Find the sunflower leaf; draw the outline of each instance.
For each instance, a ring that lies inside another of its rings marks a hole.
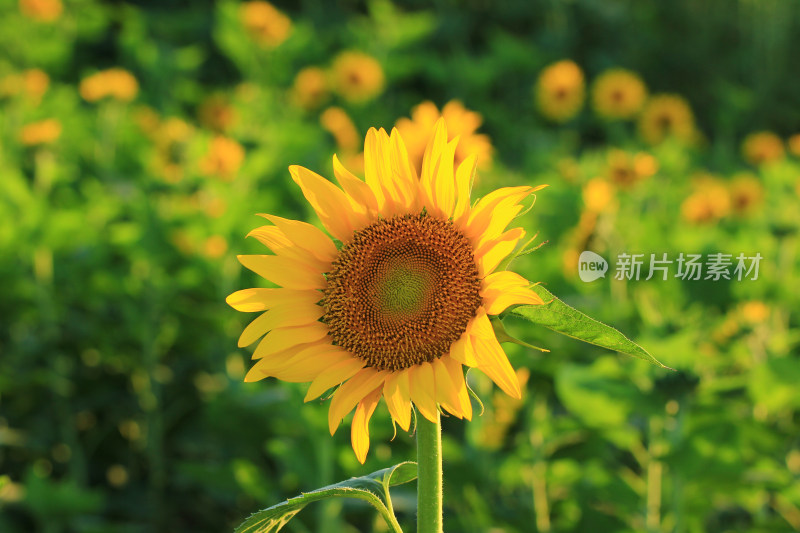
[[[509,311],[508,315],[515,316],[546,327],[561,334],[592,344],[645,360],[660,367],[673,370],[664,365],[643,348],[629,339],[619,331],[584,314],[566,304],[539,284],[531,288],[547,303],[540,305],[524,305],[518,306]]]
[[[417,478],[417,463],[405,462],[361,477],[353,478],[306,493],[255,513],[238,526],[234,533],[272,533],[280,530],[309,503],[333,497],[355,498],[367,501],[379,511],[393,533],[402,533],[393,514],[389,492],[390,487],[409,482]]]
[[[511,342],[518,345],[537,350],[542,352],[549,353],[550,350],[529,344],[510,335],[505,329],[503,322],[498,318],[492,318],[491,321],[496,338],[501,343]]]

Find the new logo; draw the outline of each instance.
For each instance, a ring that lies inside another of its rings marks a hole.
[[[608,263],[603,257],[591,251],[583,251],[580,255],[578,265],[580,279],[585,282],[591,282],[596,280],[601,277],[605,278],[605,275],[608,270]]]

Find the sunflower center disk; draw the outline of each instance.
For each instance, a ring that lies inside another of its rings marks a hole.
[[[328,275],[328,284],[323,302],[326,312],[323,319],[328,325],[332,340],[377,369],[399,370],[441,357],[462,334],[480,305],[480,281],[472,248],[467,238],[448,221],[422,214],[397,216],[380,220],[356,233],[352,241],[342,248]]]
[[[397,318],[412,318],[424,309],[427,298],[432,293],[432,277],[425,269],[421,261],[415,261],[407,257],[402,257],[395,266],[391,260],[386,261],[386,272],[382,279],[376,280],[375,302],[378,310],[384,313],[388,316],[393,315]]]

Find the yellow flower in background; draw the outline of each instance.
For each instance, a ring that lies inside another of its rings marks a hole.
[[[216,136],[211,142],[208,150],[205,156],[199,161],[200,171],[204,174],[219,177],[226,180],[231,180],[235,178],[243,162],[245,154],[243,147],[237,141],[221,136]]]
[[[589,181],[583,186],[582,197],[587,210],[594,213],[600,213],[613,210],[616,206],[615,199],[615,194],[613,186],[606,180],[598,177]]]
[[[635,172],[641,177],[651,177],[659,170],[659,161],[653,156],[644,152],[639,152],[634,155],[633,162]]]
[[[176,117],[170,117],[160,122],[156,133],[156,143],[163,147],[167,147],[179,143],[183,143],[187,141],[195,130],[188,122]]]
[[[443,107],[441,114],[433,102],[425,101],[413,108],[410,119],[405,117],[398,119],[395,125],[403,139],[407,139],[406,144],[409,156],[417,170],[421,169],[422,162],[425,149],[434,132],[436,122],[443,117],[451,140],[458,135],[459,139],[455,155],[455,164],[458,165],[470,155],[474,154],[477,158],[479,168],[486,168],[491,165],[493,148],[488,135],[476,133],[483,121],[482,117],[479,113],[469,110],[459,100],[452,100]]]
[[[218,259],[224,255],[228,248],[228,244],[225,238],[219,235],[213,235],[204,241],[203,250],[206,257],[213,259]]]
[[[383,92],[385,81],[383,70],[379,62],[372,57],[360,52],[351,51],[339,54],[333,62],[331,74],[334,87],[339,94],[348,101],[355,103],[367,102]]]
[[[339,107],[330,107],[323,112],[320,117],[320,122],[324,129],[332,134],[339,148],[346,152],[351,153],[357,150],[360,144],[360,137],[354,124],[345,111]]]
[[[521,398],[520,382],[496,337],[489,316],[499,314],[513,303],[542,304],[528,281],[516,273],[496,269],[526,233],[521,228],[505,229],[524,206],[519,204],[541,187],[518,186],[499,189],[471,204],[469,185],[477,164],[473,155],[455,167],[456,141],[449,142],[444,120],[440,120],[426,151],[420,177],[416,173],[399,132],[370,129],[365,142],[366,181],[356,178],[334,157],[334,173],[342,189],[307,169],[292,165],[289,171],[331,237],[311,224],[262,214],[271,223],[249,233],[268,247],[275,255],[245,255],[238,258],[245,267],[280,287],[243,289],[229,296],[227,302],[238,311],[262,313],[241,333],[239,347],[249,346],[263,337],[252,356],[256,361],[244,381],[273,377],[290,382],[311,382],[304,400],[312,401],[336,387],[329,409],[329,429],[333,435],[345,416],[355,408],[350,437],[358,460],[364,463],[369,447],[369,420],[382,397],[393,420],[406,430],[410,429],[412,402],[425,418],[438,421],[439,407],[459,418],[471,419],[472,409],[462,366],[479,368],[512,397]],[[338,249],[332,238],[343,243]]]
[[[50,79],[48,75],[43,71],[39,69],[32,69],[24,71],[23,75],[23,85],[25,95],[32,100],[38,102],[46,92],[49,86]]]
[[[356,174],[363,177],[365,170],[365,159],[363,150],[358,152],[358,153],[342,154],[341,159],[342,164]]]
[[[155,136],[157,130],[160,124],[160,117],[157,112],[150,107],[146,106],[138,106],[134,112],[133,116],[134,120],[142,132],[151,137]]]
[[[91,102],[95,102],[108,97],[115,99],[122,102],[128,102],[134,99],[138,93],[139,86],[135,77],[129,72],[120,68],[114,68],[98,72],[82,80],[80,84],[79,91],[84,100]]]
[[[147,107],[139,107],[135,113],[135,120],[144,133],[154,141],[155,151],[151,161],[152,171],[171,183],[176,183],[183,179],[184,173],[185,145],[194,132],[194,128],[182,119],[175,117],[169,117],[162,120],[156,112]]]
[[[594,110],[601,116],[610,119],[631,119],[640,111],[647,97],[647,89],[641,78],[633,72],[623,69],[612,69],[601,73],[592,85],[592,102]]]
[[[770,308],[762,301],[753,300],[741,304],[739,311],[742,321],[750,325],[756,325],[767,321],[770,315]]]
[[[585,87],[584,74],[578,65],[570,60],[562,60],[547,67],[540,73],[535,89],[537,105],[541,113],[547,118],[556,122],[565,122],[576,116],[583,106],[585,95]]]
[[[308,67],[299,71],[294,81],[292,92],[292,96],[297,105],[304,109],[309,110],[319,107],[329,97],[329,86],[327,74],[324,70],[318,67]]]
[[[60,0],[19,0],[19,8],[22,14],[27,17],[40,22],[53,22],[59,18],[63,10],[63,6]]]
[[[696,136],[693,113],[687,101],[678,95],[666,94],[660,94],[652,97],[648,100],[640,116],[638,125],[640,134],[647,143],[655,145],[671,137],[685,143],[690,143],[695,140]]]
[[[788,139],[787,144],[789,150],[792,155],[796,156],[800,156],[800,134],[794,134]]]
[[[236,111],[225,96],[219,94],[210,96],[203,101],[198,110],[198,116],[200,123],[212,130],[223,133],[231,129],[237,121],[238,117]]]
[[[496,390],[492,397],[490,406],[492,416],[486,417],[483,421],[483,426],[477,439],[479,444],[488,449],[496,450],[502,447],[510,428],[514,423],[521,409],[525,404],[523,399],[511,397]],[[526,368],[521,368],[516,371],[518,381],[523,389],[530,378],[530,371]]]
[[[31,124],[25,125],[20,132],[20,140],[24,145],[33,146],[51,143],[59,138],[62,132],[62,124],[56,119],[46,119]]]
[[[704,176],[695,180],[693,193],[685,199],[681,206],[681,212],[684,219],[693,224],[702,224],[714,222],[730,213],[731,203],[728,189],[722,181],[710,176]]]
[[[729,190],[731,205],[733,212],[739,215],[748,215],[752,213],[762,204],[764,196],[764,190],[760,181],[754,175],[747,173],[743,173],[734,177],[731,182]]]
[[[50,80],[48,75],[43,71],[39,69],[30,69],[18,74],[11,74],[0,79],[0,96],[12,96],[22,94],[35,103],[39,102],[48,89]]]
[[[607,160],[608,164],[606,176],[609,181],[622,188],[629,188],[644,179],[653,175],[657,170],[658,164],[655,158],[648,154],[641,152],[633,154],[617,149],[613,149],[608,152]]]
[[[581,171],[580,166],[575,158],[571,157],[566,157],[559,160],[556,165],[557,170],[560,176],[568,183],[576,183],[581,175]]]
[[[275,48],[282,44],[290,35],[292,28],[291,20],[268,2],[258,0],[241,3],[239,10],[239,14],[242,25],[255,41],[264,48],[271,49]]]
[[[763,131],[750,134],[744,140],[742,144],[742,153],[745,159],[750,163],[754,165],[758,165],[770,163],[778,160],[784,158],[784,147],[781,138],[769,131]]]

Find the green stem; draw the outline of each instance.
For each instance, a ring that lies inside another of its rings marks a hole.
[[[441,441],[441,427],[438,411],[435,422],[431,422],[423,416],[418,416],[416,429],[417,433],[418,490],[417,525],[417,533],[443,533],[442,506],[442,464]]]

